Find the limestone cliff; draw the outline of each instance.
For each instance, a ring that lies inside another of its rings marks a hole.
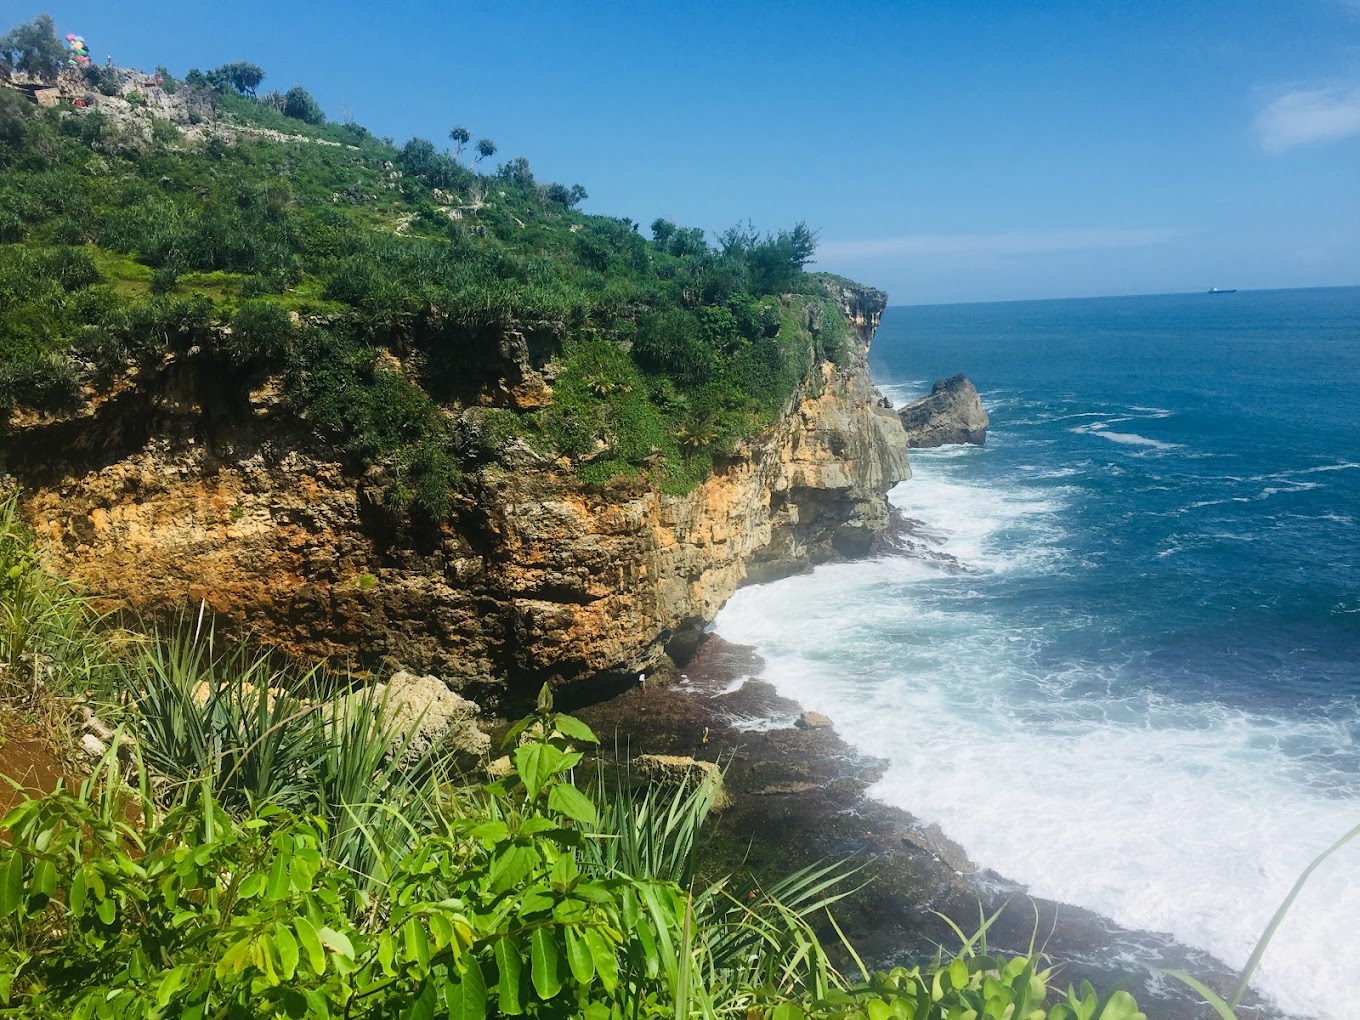
[[[419,528],[384,509],[372,479],[357,475],[284,409],[275,380],[238,393],[189,351],[115,393],[89,394],[82,408],[63,416],[12,421],[0,449],[0,466],[18,477],[25,493],[25,512],[58,569],[116,604],[155,614],[200,598],[225,621],[294,653],[369,666],[398,664],[466,684],[575,678],[602,671],[648,669],[674,637],[707,621],[748,576],[785,572],[840,555],[864,553],[888,522],[887,488],[909,476],[901,423],[881,402],[867,375],[867,350],[887,298],[881,292],[836,283],[827,286],[854,328],[850,360],[840,368],[824,363],[792,399],[778,423],[724,460],[708,480],[684,496],[666,495],[640,478],[589,487],[565,461],[554,461],[517,442],[472,481],[447,522]]]

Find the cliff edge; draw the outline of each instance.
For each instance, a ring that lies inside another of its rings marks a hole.
[[[887,299],[882,292],[827,278],[822,284],[852,327],[848,355],[839,365],[824,360],[790,399],[777,423],[721,460],[707,479],[684,495],[668,495],[641,477],[587,485],[569,465],[513,438],[440,524],[417,525],[386,510],[373,472],[358,474],[295,418],[270,378],[244,393],[222,394],[210,360],[197,363],[193,352],[168,356],[158,372],[91,399],[63,419],[12,419],[4,462],[25,487],[25,512],[58,569],[117,607],[159,615],[201,598],[223,622],[294,654],[369,667],[400,665],[473,686],[575,679],[602,671],[646,671],[675,638],[702,627],[744,580],[797,570],[834,557],[865,553],[890,521],[886,490],[910,475],[899,418],[884,408],[867,372],[867,351]]]

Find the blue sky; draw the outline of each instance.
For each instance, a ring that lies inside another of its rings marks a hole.
[[[50,10],[62,30],[84,34],[96,59],[149,68],[163,62],[176,72],[248,58],[265,66],[267,88],[304,83],[336,119],[346,113],[381,135],[443,138],[454,123],[494,138],[503,156],[525,155],[540,178],[584,185],[592,195],[586,208],[648,223],[659,215],[716,232],[740,220],[771,230],[805,219],[823,239],[819,265],[886,288],[895,303],[915,303],[1360,283],[1360,0],[1279,0],[1275,2],[861,2],[589,3],[330,2],[325,4],[148,0],[135,4],[60,0],[37,7],[0,0],[0,24]]]

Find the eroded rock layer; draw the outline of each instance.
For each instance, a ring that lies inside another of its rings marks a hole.
[[[640,478],[585,486],[565,461],[553,461],[518,443],[478,474],[445,523],[418,527],[384,509],[373,480],[356,473],[285,410],[274,382],[237,392],[208,366],[186,357],[115,393],[91,394],[80,410],[61,417],[10,422],[0,461],[23,485],[26,514],[58,569],[117,605],[155,614],[201,600],[225,622],[293,653],[368,666],[397,664],[467,685],[577,678],[598,672],[648,670],[672,639],[705,623],[748,576],[770,576],[842,555],[866,553],[890,520],[885,491],[910,475],[898,416],[883,408],[866,370],[867,349],[887,297],[878,291],[833,284],[833,295],[854,327],[851,359],[840,369],[828,363],[792,400],[778,423],[729,457],[706,482],[683,496],[667,495]]]

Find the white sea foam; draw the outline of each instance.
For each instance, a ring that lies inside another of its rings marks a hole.
[[[893,503],[943,536],[942,550],[960,559],[973,573],[952,576],[928,561],[892,557],[833,567],[738,592],[717,619],[716,630],[729,640],[755,645],[768,662],[765,678],[806,707],[828,714],[848,740],[892,763],[872,794],[940,825],[981,864],[1028,885],[1034,893],[1098,910],[1128,927],[1167,932],[1240,968],[1275,908],[1312,857],[1360,818],[1356,776],[1318,763],[1359,753],[1355,720],[1279,718],[1216,704],[1164,700],[1120,685],[1131,663],[1050,662],[1055,628],[1088,626],[1078,606],[1070,618],[1025,624],[1022,616],[994,616],[976,594],[1000,578],[1062,573],[1072,569],[1061,514],[1079,490],[1047,487],[1007,489],[962,481],[958,469],[984,450],[913,455],[916,479],[892,492]],[[1287,1010],[1335,1020],[1353,1015],[1345,996],[1360,949],[1360,845],[1356,843],[1316,872],[1276,936],[1255,981]],[[1176,552],[1182,536],[1173,536],[1163,556]]]
[[[1097,435],[1113,442],[1163,451],[1168,451],[1182,448],[1183,444],[1164,442],[1132,433],[1109,431],[1109,425],[1135,419],[1127,418],[1110,418],[1105,420],[1071,428],[1069,431],[1076,434],[1084,434]]]

